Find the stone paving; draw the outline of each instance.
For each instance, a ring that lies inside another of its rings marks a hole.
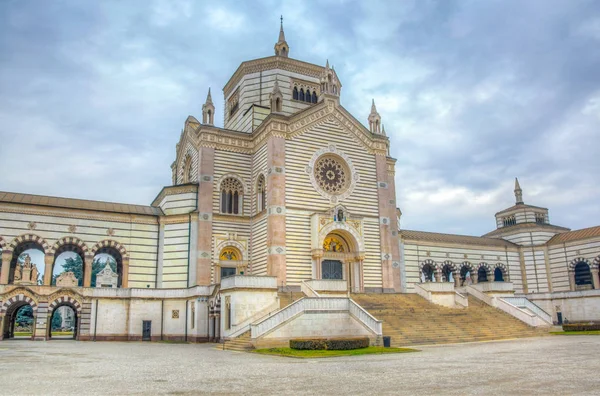
[[[59,394],[63,395],[130,394],[190,394],[207,393],[230,394],[368,394],[373,395],[388,394],[473,395],[490,394],[549,395],[600,394],[600,336],[554,336],[541,338],[493,342],[423,347],[419,353],[314,359],[296,359],[218,350],[214,344],[190,344],[53,341],[45,342],[17,341],[0,341],[0,394]]]

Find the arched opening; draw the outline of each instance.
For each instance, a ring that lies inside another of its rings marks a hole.
[[[337,229],[330,232],[323,238],[322,246],[323,256],[315,259],[315,270],[317,279],[340,280],[344,280],[351,291],[356,292],[362,292],[364,288],[363,271],[363,264],[359,249],[359,243],[356,236],[345,230]],[[339,211],[335,211],[334,215],[339,215]],[[342,217],[345,217],[345,213],[342,213]]]
[[[77,280],[77,284],[70,284],[66,282],[58,282],[63,286],[83,286],[84,276],[84,251],[78,244],[64,244],[55,251],[52,277],[51,281],[51,285],[57,285],[57,281],[60,276],[65,277],[68,272],[73,273],[73,278]]]
[[[303,89],[301,88],[299,92],[299,98],[297,98],[301,101],[304,101],[305,99],[305,94]]]
[[[78,317],[76,308],[69,303],[64,303],[55,307],[49,317],[48,336],[51,339],[61,339],[74,340],[77,338],[78,330]]]
[[[185,183],[190,183],[192,180],[192,160],[191,156],[188,155],[184,160],[183,171],[183,178],[182,182]]]
[[[494,271],[494,282],[504,282],[504,275],[502,269],[498,267],[496,267]]]
[[[276,98],[275,105],[275,110],[276,112],[280,112],[282,111],[282,107],[281,100],[280,98]]]
[[[32,339],[34,331],[34,319],[33,310],[30,304],[24,303],[19,307],[15,309],[14,317],[11,321],[11,331],[8,338],[23,339]]]
[[[468,265],[463,265],[460,270],[460,279],[459,286],[464,286],[471,285],[472,283],[472,279],[471,274],[472,268]]]
[[[445,264],[442,268],[442,282],[455,282],[455,270],[453,266],[449,264]]]
[[[485,267],[481,266],[482,267],[479,267],[477,274],[477,282],[480,283],[484,282],[488,282],[487,271]]]
[[[119,250],[111,246],[104,246],[96,251],[92,268],[92,276],[91,283],[92,287],[112,287],[116,285],[106,284],[98,285],[96,282],[97,274],[101,271],[108,265],[112,272],[118,275],[116,286],[118,288],[123,287],[123,258]]]
[[[421,279],[423,283],[430,282],[435,282],[435,269],[431,264],[427,263],[422,266],[421,275]]]
[[[228,214],[243,214],[243,187],[240,181],[233,177],[229,177],[222,181],[221,186],[221,213]]]
[[[312,96],[312,103],[317,103],[318,99],[316,92],[317,91],[313,91]]]
[[[293,92],[293,98],[294,100],[298,100],[299,96],[299,92],[297,87],[294,87]]]
[[[257,202],[257,213],[259,213],[266,209],[266,184],[264,175],[260,174],[258,178],[257,183],[257,194],[256,198]]]
[[[21,339],[33,339],[35,335],[36,312],[36,308],[30,297],[18,296],[18,299],[7,308],[4,320],[4,326],[2,330],[3,335],[3,339],[10,339],[14,338]]]
[[[10,266],[8,284],[36,285],[42,285],[44,281],[45,265],[45,254],[44,247],[39,243],[35,241],[25,241],[18,244],[14,250]]]
[[[583,261],[579,261],[574,267],[575,279],[575,286],[593,286],[592,280],[592,276],[591,272],[590,267],[587,263]]]
[[[222,249],[219,255],[219,264],[217,284],[218,282],[219,284],[222,279],[239,274],[243,274],[243,257],[241,252],[238,248],[231,246],[227,246]]]
[[[214,123],[212,111],[209,109],[207,112],[208,116],[208,120],[209,124],[213,124]]]

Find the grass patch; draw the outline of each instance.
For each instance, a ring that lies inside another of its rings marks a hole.
[[[15,332],[14,335],[15,337],[26,336],[32,336],[33,333],[31,332]]]
[[[296,350],[289,348],[275,348],[259,349],[252,351],[255,353],[289,357],[312,358],[362,355],[375,354],[404,353],[415,352],[419,351],[415,349],[405,348],[386,348],[379,346],[369,346],[371,347],[349,350]]]
[[[600,330],[591,330],[587,331],[572,331],[554,332],[550,332],[550,334],[555,335],[600,335]]]
[[[72,332],[67,332],[53,331],[51,334],[54,336],[67,336],[65,335],[73,336],[74,333]]]

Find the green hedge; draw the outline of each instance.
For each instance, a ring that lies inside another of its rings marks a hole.
[[[290,348],[298,350],[349,350],[369,347],[370,343],[368,336],[363,338],[344,338],[322,339],[294,339],[290,340]]]
[[[581,331],[600,330],[600,323],[574,323],[570,324],[563,324],[562,328],[563,328],[564,331]]]

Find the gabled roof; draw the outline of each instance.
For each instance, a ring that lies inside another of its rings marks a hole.
[[[150,206],[116,203],[100,201],[87,200],[57,197],[7,192],[0,191],[0,203],[6,203],[32,205],[71,209],[85,210],[107,212],[127,214],[147,215],[156,216],[163,215],[163,211],[158,208]]]
[[[522,223],[511,226],[502,227],[483,235],[483,237],[493,237],[507,234],[511,234],[516,232],[523,231],[525,232],[534,231],[533,229],[558,233],[562,233],[571,230],[568,228],[562,227],[549,224],[540,224],[531,222],[529,223]]]
[[[429,242],[444,243],[458,244],[471,245],[486,246],[517,247],[517,245],[503,239],[482,237],[474,236],[451,234],[429,232],[409,230],[400,230],[399,233],[402,238],[410,240],[416,240]]]
[[[600,226],[593,227],[577,230],[561,233],[556,235],[549,240],[546,244],[555,244],[573,241],[577,240],[581,240],[594,237],[600,237]]]

